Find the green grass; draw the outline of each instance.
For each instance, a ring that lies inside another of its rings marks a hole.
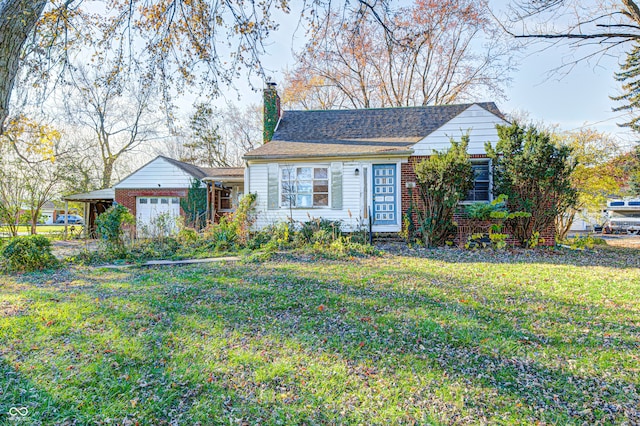
[[[47,235],[52,236],[62,236],[65,229],[65,225],[37,225],[36,230],[37,234]],[[70,224],[68,226],[68,231],[70,234],[72,233],[71,229],[73,226],[73,235],[80,235],[84,225]],[[30,233],[31,227],[30,225],[19,225],[17,229],[19,233]],[[9,228],[6,226],[0,226],[0,236],[8,236],[10,232]]]
[[[11,407],[29,407],[28,424],[234,424],[246,421],[250,424],[537,424],[637,424],[640,420],[640,267],[638,251],[478,253],[444,250],[423,252],[424,257],[390,256],[345,261],[281,258],[262,263],[214,264],[192,267],[114,270],[85,268],[0,278],[0,423]]]

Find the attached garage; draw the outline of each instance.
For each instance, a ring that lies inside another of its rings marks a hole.
[[[206,187],[201,181],[206,175],[204,171],[195,166],[162,156],[159,156],[122,180],[114,186],[115,192],[115,201],[129,209],[136,219],[136,232],[138,237],[152,237],[170,234],[177,230],[177,218],[185,213],[180,209],[180,199],[185,198],[194,181],[199,182],[201,186]]]
[[[138,234],[142,236],[152,237],[171,233],[177,229],[177,219],[180,215],[180,198],[176,197],[140,196],[136,198],[136,222]]]
[[[186,198],[191,187],[195,181],[203,188],[207,188],[207,210],[200,213],[205,223],[216,221],[220,213],[233,210],[236,203],[232,198],[242,193],[244,172],[242,168],[205,168],[182,162],[163,156],[159,156],[114,185],[116,202],[128,208],[136,218],[136,232],[138,237],[151,237],[170,234],[177,230],[177,218],[186,214],[181,208],[180,200]]]

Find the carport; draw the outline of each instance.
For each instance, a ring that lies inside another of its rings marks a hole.
[[[96,238],[95,225],[95,220],[97,216],[105,211],[112,206],[115,200],[115,192],[113,188],[108,188],[84,193],[70,195],[63,198],[65,202],[65,211],[68,212],[68,202],[84,202],[84,221],[85,225],[84,230],[84,238]],[[67,235],[68,224],[65,223],[65,238]]]

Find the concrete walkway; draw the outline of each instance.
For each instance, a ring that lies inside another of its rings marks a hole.
[[[229,256],[225,257],[210,258],[196,259],[172,260],[153,260],[138,264],[124,264],[120,265],[112,264],[99,266],[95,266],[98,268],[118,269],[134,267],[155,266],[167,266],[178,265],[201,264],[230,261],[238,261],[241,259],[236,256]]]

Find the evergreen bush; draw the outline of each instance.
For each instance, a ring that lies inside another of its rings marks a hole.
[[[575,205],[577,194],[571,183],[570,176],[575,166],[570,159],[571,149],[566,146],[557,146],[547,132],[540,131],[533,126],[522,127],[517,123],[507,126],[497,126],[499,139],[494,150],[490,143],[486,143],[486,150],[494,165],[493,178],[495,194],[504,194],[508,197],[507,206],[509,211],[525,213],[507,219],[506,223],[512,234],[522,245],[531,247],[539,244],[539,238],[534,237],[553,227],[557,214],[568,206]]]
[[[415,167],[420,204],[416,207],[419,231],[426,247],[444,245],[451,235],[455,234],[457,228],[452,218],[460,200],[464,198],[473,185],[473,171],[467,150],[469,139],[468,135],[464,135],[459,143],[451,139],[451,147],[444,153],[436,152],[427,159],[420,162]]]
[[[4,260],[6,270],[10,272],[27,272],[55,267],[59,265],[59,262],[52,253],[51,248],[51,243],[49,239],[40,235],[31,235],[29,236],[20,236],[12,238],[2,249],[2,257]]]

